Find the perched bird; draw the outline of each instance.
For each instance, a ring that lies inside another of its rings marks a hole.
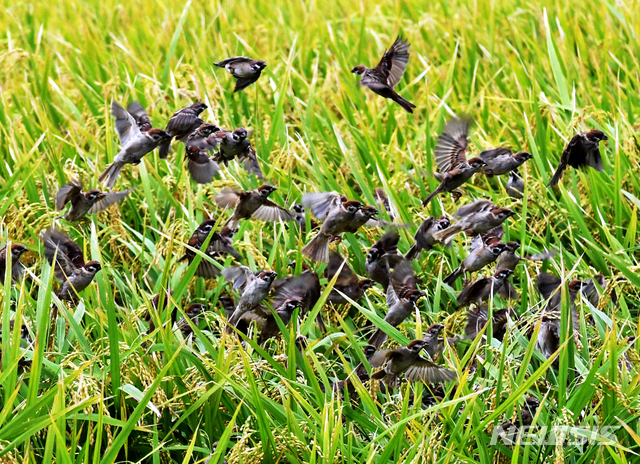
[[[493,239],[486,243],[484,241],[479,234],[472,241],[469,255],[465,258],[455,270],[442,281],[451,287],[458,278],[466,273],[472,273],[480,270],[497,260],[501,254],[505,251],[506,245],[497,239]]]
[[[291,208],[291,210],[294,215],[294,219],[300,228],[302,233],[306,235],[306,220],[305,209],[304,205],[296,203]],[[314,219],[310,218],[309,226],[312,231],[320,226]]]
[[[160,298],[161,294],[159,293],[153,296],[151,300],[151,304],[154,310],[159,313],[160,308],[163,312],[167,308],[171,297],[173,294],[173,290],[166,290],[165,293],[162,308],[159,307],[160,303]],[[144,320],[149,323],[147,334],[151,334],[155,329],[155,324],[151,312],[147,311],[144,316]],[[177,315],[177,308],[174,306],[170,317],[172,325],[176,321]]]
[[[188,159],[187,164],[187,168],[193,180],[198,183],[203,184],[211,183],[221,169],[215,160],[206,153],[208,153],[207,149],[198,148],[196,145],[191,145],[186,148],[186,155]]]
[[[343,198],[334,192],[322,194],[304,194],[302,200],[303,206],[311,208],[313,214],[319,219],[324,220],[317,235],[302,249],[302,254],[310,259],[314,261],[329,262],[329,243],[332,238],[339,237],[347,230],[351,230],[358,211],[365,206],[361,203],[354,200],[341,202]],[[330,198],[333,200],[329,201],[325,198]],[[334,195],[338,195],[337,199]]]
[[[241,127],[232,131],[224,130],[217,132],[215,136],[219,145],[219,150],[214,158],[216,162],[228,166],[229,161],[236,159],[238,163],[244,163],[244,167],[245,171],[256,176],[260,179],[265,179],[259,164],[256,153],[248,139],[248,131]]]
[[[473,303],[480,304],[497,293],[503,285],[504,280],[510,276],[514,271],[507,269],[498,269],[494,275],[480,278],[463,288],[457,298],[458,306],[467,306]]]
[[[407,112],[412,113],[416,106],[399,95],[394,89],[402,78],[408,63],[410,45],[407,40],[403,40],[399,35],[389,50],[385,52],[381,60],[375,68],[371,69],[363,65],[359,65],[353,68],[351,72],[362,76],[358,84],[367,87],[380,96],[390,99],[397,103]]]
[[[374,282],[369,279],[364,279],[360,280],[347,263],[337,252],[331,252],[325,272],[325,276],[330,282],[340,269],[340,272],[333,288],[327,298],[327,302],[337,305],[345,304],[349,303],[342,294],[346,295],[350,299],[357,302],[364,295],[365,291],[373,286]]]
[[[255,60],[251,58],[242,56],[232,57],[219,62],[214,62],[213,65],[224,69],[232,75],[236,79],[236,83],[234,93],[242,90],[257,81],[260,76],[263,69],[267,67],[267,64],[261,60]]]
[[[240,289],[240,298],[234,312],[227,322],[227,332],[232,333],[233,329],[244,314],[249,311],[256,310],[269,293],[274,280],[277,276],[277,272],[261,270],[255,273],[245,266],[236,266],[223,269],[223,275],[225,280],[233,282],[234,291]]]
[[[128,105],[127,110],[133,117],[138,127],[141,132],[147,132],[152,129],[152,123],[145,109],[141,105],[138,101],[133,101]]]
[[[362,226],[377,227],[382,227],[391,224],[384,221],[380,221],[373,218],[379,214],[379,212],[374,206],[364,206],[358,210],[353,219],[344,228],[343,232],[356,233]]]
[[[54,268],[54,272],[56,277],[61,283],[56,295],[62,300],[73,302],[77,301],[77,295],[91,284],[97,272],[101,270],[100,262],[92,261],[85,263],[82,249],[65,233],[54,229],[50,229],[41,233],[41,239],[44,246],[45,257]]]
[[[443,134],[439,135],[435,151],[435,158],[439,173],[434,176],[442,182],[421,204],[426,207],[437,194],[445,192],[452,192],[465,183],[477,172],[486,165],[485,161],[477,157],[467,160],[466,151],[468,144],[468,133],[472,120],[468,115],[450,120],[446,125]]]
[[[199,321],[199,316],[207,309],[206,305],[198,303],[193,303],[186,309],[184,315],[177,323],[177,328],[182,332],[184,339],[194,332],[192,328],[187,321],[187,317],[195,325],[197,326]]]
[[[385,384],[392,388],[397,388],[400,383],[400,376],[404,374],[409,381],[414,382],[421,382],[428,384],[451,381],[457,378],[457,373],[451,369],[445,368],[421,356],[420,353],[425,346],[425,340],[414,340],[405,347],[399,347],[395,349],[378,351],[372,356],[371,363],[372,367],[384,367],[380,371],[374,372],[371,376],[372,379],[383,380]]]
[[[227,189],[223,189],[220,193],[215,196],[215,202],[218,207],[228,209],[234,208],[232,216],[225,224],[231,229],[237,229],[240,221],[244,219],[248,219],[252,218],[267,222],[274,222],[295,220],[292,212],[275,203],[268,199],[269,195],[278,189],[270,184],[265,184],[255,190],[247,191],[234,191]]]
[[[181,109],[174,113],[165,127],[165,133],[170,136],[162,142],[159,147],[159,155],[161,159],[166,159],[170,153],[171,147],[171,139],[174,138],[179,141],[186,142],[190,134],[197,130],[205,122],[198,116],[209,107],[205,104],[196,100],[192,105]]]
[[[514,154],[509,148],[503,147],[482,151],[478,156],[482,160],[487,164],[480,170],[489,177],[503,175],[515,170],[528,160],[534,158],[530,153],[523,151],[518,152]]]
[[[11,277],[14,282],[20,279],[24,271],[24,266],[20,260],[21,256],[28,251],[27,247],[19,243],[12,243],[10,248],[11,266]],[[4,284],[7,264],[7,245],[6,245],[0,249],[0,281]]]
[[[452,225],[443,230],[433,234],[433,238],[439,241],[444,241],[462,231],[474,235],[486,232],[500,225],[507,219],[515,214],[515,212],[507,208],[496,207],[490,200],[478,200],[470,204],[466,205],[459,208],[455,215],[460,220]]]
[[[273,301],[273,307],[276,311],[283,307],[287,301],[297,301],[300,303],[299,307],[305,312],[309,312],[314,308],[322,293],[319,277],[316,272],[307,268],[298,276],[290,276],[279,279],[274,282],[272,287],[274,296]],[[316,322],[321,331],[326,332],[326,327],[322,315],[322,311],[319,311]],[[303,262],[303,268],[305,267]]]
[[[448,218],[442,216],[436,220],[431,216],[424,220],[414,236],[415,243],[410,248],[405,255],[405,259],[410,260],[420,260],[421,250],[429,250],[439,242],[432,236],[437,232],[444,230],[450,226],[451,224]]]
[[[560,344],[560,336],[561,324],[559,316],[543,314],[540,324],[540,328],[536,342],[535,348],[543,354],[546,359],[550,359],[559,348]]]
[[[475,339],[479,332],[486,326],[488,319],[488,308],[486,304],[482,304],[473,309],[470,309],[467,314],[467,324],[465,328],[465,337],[471,340]],[[506,332],[509,312],[508,308],[502,309],[494,309],[493,313],[492,322],[493,337],[500,341],[502,341]]]
[[[395,328],[414,312],[416,302],[425,295],[421,291],[417,289],[417,280],[412,267],[409,261],[404,260],[398,263],[392,271],[390,282],[388,286],[386,296],[388,311],[384,319],[388,323]],[[368,343],[376,348],[380,348],[387,338],[387,334],[382,329],[378,329],[369,339]]]
[[[532,426],[533,420],[540,405],[539,400],[531,395],[525,401],[524,407],[522,407],[518,413],[518,417],[515,422],[510,420],[506,421],[500,425],[497,431],[498,435],[502,437],[506,445],[511,445],[519,440],[519,434],[522,427]],[[524,429],[523,433],[528,433]]]
[[[604,169],[598,142],[608,140],[607,136],[600,130],[589,130],[587,132],[575,135],[563,151],[558,168],[546,187],[552,187],[558,184],[567,166],[570,166],[576,169],[580,169],[584,167],[590,167],[603,173]]]
[[[257,341],[259,345],[263,345],[266,341],[279,335],[281,332],[273,313],[258,313],[254,311],[246,312],[242,319],[248,323],[255,322],[260,331]],[[275,307],[272,309],[286,327],[288,325],[296,308],[301,308],[302,304],[301,300],[292,299],[288,299],[276,309]]]
[[[522,199],[524,195],[524,181],[521,176],[518,170],[516,169],[509,172],[509,178],[505,187],[506,192],[511,198],[516,199]]]
[[[115,118],[115,125],[119,136],[121,148],[120,152],[114,157],[113,163],[108,166],[99,178],[100,183],[105,181],[108,189],[112,189],[121,170],[125,164],[139,164],[144,156],[152,151],[161,143],[166,140],[170,139],[171,136],[164,131],[159,129],[152,129],[142,132],[131,114],[116,102],[112,101],[111,108],[112,114]]]
[[[390,230],[381,237],[370,249],[367,255],[365,266],[367,276],[381,285],[383,289],[387,289],[389,285],[390,275],[390,271],[401,261],[405,259],[398,254],[397,248],[400,237],[396,230]]]
[[[233,239],[236,231],[225,225],[220,231],[214,232],[210,240],[207,248],[205,254],[213,259],[226,255],[230,255],[239,261],[243,258],[233,247]],[[207,238],[213,231],[217,221],[213,219],[207,219],[197,227],[188,242],[189,246],[196,249],[201,249]],[[219,276],[220,272],[219,268],[209,261],[203,258],[200,262],[196,271],[195,275],[200,277],[209,278],[214,278]],[[197,254],[191,249],[187,248],[184,255],[178,261],[188,260],[189,264],[194,260]]]
[[[132,188],[119,192],[101,192],[100,190],[94,189],[84,192],[81,180],[75,179],[69,183],[62,186],[56,196],[56,210],[61,211],[67,203],[71,203],[71,208],[62,218],[68,221],[74,222],[83,218],[88,214],[95,214],[124,199],[134,189]]]
[[[424,349],[429,355],[432,360],[436,360],[443,351],[444,349],[444,339],[440,337],[440,333],[444,330],[445,326],[441,324],[435,323],[428,327],[423,336],[423,341],[425,342]],[[447,337],[447,344],[452,345],[460,341],[461,337]]]

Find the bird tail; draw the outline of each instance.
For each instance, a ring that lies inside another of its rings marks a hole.
[[[437,194],[440,193],[440,188],[442,184],[441,184],[422,202],[422,206],[425,207],[426,207]]]
[[[107,188],[112,189],[119,174],[124,165],[124,163],[118,161],[114,161],[113,163],[106,168],[104,172],[100,176],[98,181],[103,182],[106,180],[106,184]]]
[[[565,169],[566,169],[566,166],[561,163],[551,179],[547,185],[547,187],[554,187],[558,184],[562,177]]]
[[[368,342],[369,344],[373,346],[377,349],[379,349],[386,340],[387,339],[387,335],[382,329],[378,329],[371,337]]]
[[[434,234],[432,237],[440,242],[442,242],[451,237],[462,231],[462,226],[459,224],[454,224],[449,227],[445,229]]]
[[[421,251],[416,243],[414,243],[405,254],[405,259],[409,261],[414,260],[418,260],[420,259]]]
[[[329,262],[329,241],[331,236],[325,233],[319,232],[302,250],[302,254],[307,257],[313,261],[324,262]]]
[[[450,286],[453,287],[453,285],[456,281],[464,272],[460,266],[457,268],[449,275],[444,279],[443,278],[443,283],[445,283]]]
[[[409,113],[413,113],[413,108],[417,107],[416,106],[396,93],[395,93],[393,97],[392,96],[393,101],[399,104],[403,109]]]
[[[159,145],[159,157],[162,159],[166,159],[170,153],[171,151],[171,140],[168,141],[163,143]]]

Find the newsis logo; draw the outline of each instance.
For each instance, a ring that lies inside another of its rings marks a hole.
[[[490,445],[496,445],[499,441],[508,446],[512,446],[518,443],[522,446],[528,445],[547,446],[554,446],[561,444],[568,446],[597,445],[616,446],[617,442],[615,433],[621,426],[583,427],[561,426],[517,426],[513,425],[508,427],[497,426],[494,430],[491,438]]]

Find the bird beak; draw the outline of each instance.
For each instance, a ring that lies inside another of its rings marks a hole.
[[[353,68],[351,72],[354,73],[358,73],[358,68],[356,67],[354,68]]]

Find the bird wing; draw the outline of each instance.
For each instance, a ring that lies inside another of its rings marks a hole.
[[[218,207],[228,209],[233,209],[240,198],[239,193],[228,189],[224,189],[215,196],[215,202]]]
[[[395,87],[402,78],[407,66],[409,58],[409,51],[410,45],[406,39],[404,40],[399,36],[388,51],[385,52],[382,58],[374,70],[377,75],[383,76],[388,86]]]
[[[42,233],[42,239],[45,250],[45,256],[49,262],[55,267],[54,271],[57,279],[62,282],[67,280],[67,277],[72,275],[75,270],[85,265],[82,250],[67,234],[58,230],[51,229]],[[54,264],[54,256],[57,258]]]
[[[260,179],[265,179],[264,175],[260,167],[257,157],[257,155],[251,144],[249,144],[246,152],[239,156],[238,155],[237,161],[240,163],[244,161],[244,168],[247,173],[256,175]]]
[[[545,300],[549,299],[555,291],[561,284],[562,280],[561,278],[552,274],[546,273],[539,273],[537,280],[537,285],[538,289]]]
[[[235,266],[223,269],[222,273],[225,280],[233,282],[233,289],[236,290],[240,288],[246,287],[249,282],[256,279],[255,275],[251,269],[245,266]]]
[[[246,78],[237,78],[236,80],[236,84],[233,92],[237,92],[242,90],[257,81],[261,74],[262,73],[257,73],[254,76]]]
[[[95,203],[89,210],[89,214],[94,214],[101,211],[106,209],[110,206],[122,200],[129,195],[130,192],[134,190],[132,187],[124,191],[107,193],[103,198]]]
[[[289,211],[278,205],[269,200],[265,200],[267,201],[255,211],[252,216],[254,218],[266,222],[270,222],[289,221],[294,219],[294,215]]]
[[[499,147],[483,151],[478,155],[479,158],[486,162],[497,159],[497,158],[505,156],[512,156],[512,150],[506,147]]]
[[[390,350],[379,350],[375,352],[372,356],[370,360],[370,365],[375,368],[382,367],[387,362],[389,355],[395,350]]]
[[[164,131],[171,135],[175,135],[184,131],[194,126],[200,127],[205,122],[189,108],[184,108],[173,114]]]
[[[346,287],[351,285],[358,281],[358,277],[349,266],[347,261],[345,262],[343,267],[342,264],[345,259],[336,252],[332,251],[330,256],[326,271],[327,278],[330,280],[336,275],[341,265],[342,268],[334,286],[337,287]]]
[[[111,108],[112,114],[115,119],[115,124],[119,137],[121,146],[124,147],[133,139],[140,135],[140,130],[135,120],[131,114],[115,101],[112,101]]]
[[[334,191],[332,192],[322,192],[318,193],[310,192],[302,194],[302,203],[305,208],[309,208],[312,213],[318,220],[325,220],[329,213],[329,211],[340,204],[341,195]]]
[[[489,200],[479,200],[467,205],[465,205],[460,207],[455,214],[455,217],[460,218],[468,216],[484,210],[493,208],[494,204]]]
[[[435,159],[438,166],[438,170],[443,173],[448,172],[461,165],[467,164],[466,151],[468,144],[468,132],[472,121],[469,116],[464,116],[450,120],[445,127],[444,132],[438,138],[435,150]]]
[[[71,201],[81,193],[83,187],[82,182],[78,179],[74,179],[69,183],[62,186],[59,190],[56,196],[56,210],[62,210],[67,202]]]
[[[411,264],[408,260],[403,259],[395,266],[391,274],[391,278],[390,280],[393,285],[395,291],[398,292],[400,288],[417,289],[417,280]]]
[[[411,381],[420,381],[427,384],[451,381],[457,378],[457,373],[453,370],[440,366],[429,360],[420,356],[419,356],[412,366],[407,369],[405,373],[406,377]]]
[[[127,106],[127,111],[132,115],[138,126],[150,125],[148,126],[152,128],[152,124],[148,115],[146,111],[138,101],[133,101]]]
[[[187,167],[192,179],[199,184],[205,184],[210,183],[220,170],[219,165],[211,158],[203,153],[201,153],[196,156],[190,156],[187,163]]]
[[[231,57],[216,63],[214,63],[215,66],[220,67],[224,67],[230,64],[245,62],[249,62],[253,61],[253,59],[248,57],[242,56],[239,56],[235,57]]]

